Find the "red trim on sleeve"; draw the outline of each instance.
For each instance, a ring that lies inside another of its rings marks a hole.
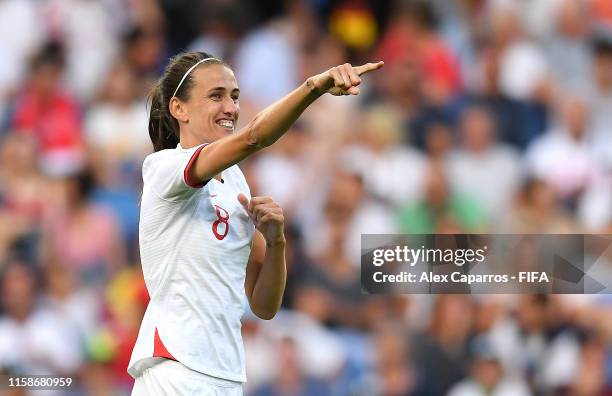
[[[204,181],[200,183],[193,183],[189,178],[189,170],[190,170],[201,151],[207,144],[204,144],[198,148],[193,154],[184,170],[184,180],[187,185],[193,188],[201,188],[205,186],[207,182],[208,181]]]
[[[177,360],[167,349],[164,345],[159,335],[157,327],[155,328],[154,341],[154,346],[153,357],[161,357],[173,360]]]

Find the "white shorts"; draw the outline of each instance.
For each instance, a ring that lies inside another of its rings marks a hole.
[[[145,370],[141,376],[137,377],[131,394],[133,396],[149,396],[153,395],[168,396],[196,395],[201,396],[243,396],[242,383],[218,378],[210,376],[191,370],[179,362],[168,359]]]

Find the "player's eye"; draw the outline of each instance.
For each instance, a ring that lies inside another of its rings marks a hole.
[[[238,103],[239,99],[238,95],[234,95],[233,94],[232,99],[234,103]]]
[[[210,98],[215,101],[220,101],[222,98],[221,94],[215,93],[214,93],[210,95]]]

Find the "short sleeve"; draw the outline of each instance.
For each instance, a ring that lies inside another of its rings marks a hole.
[[[184,198],[205,185],[206,181],[201,182],[197,181],[189,180],[189,170],[194,165],[197,158],[201,151],[207,144],[205,144],[188,149],[179,149],[156,153],[148,157],[143,164],[143,178],[144,184],[152,189],[160,198],[170,200],[178,200]]]

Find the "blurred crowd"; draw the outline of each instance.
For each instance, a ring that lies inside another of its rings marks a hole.
[[[241,164],[254,195],[270,195],[282,205],[287,219],[287,288],[282,310],[273,321],[262,321],[247,313],[242,324],[247,360],[246,396],[612,396],[612,299],[606,296],[532,295],[365,295],[360,286],[360,236],[367,233],[612,233],[612,2],[608,0],[318,0],[248,2],[244,0],[0,0],[0,333],[0,368],[3,373],[71,375],[78,383],[68,395],[128,395],[133,382],[125,371],[148,298],[141,274],[138,247],[138,225],[142,159],[153,150],[148,135],[147,92],[171,56],[183,50],[204,50],[226,60],[234,69],[241,91],[241,124],[312,75],[344,62],[386,61],[384,69],[367,77],[359,97],[324,97],[317,101],[276,144]],[[612,262],[610,251],[601,258]]]

